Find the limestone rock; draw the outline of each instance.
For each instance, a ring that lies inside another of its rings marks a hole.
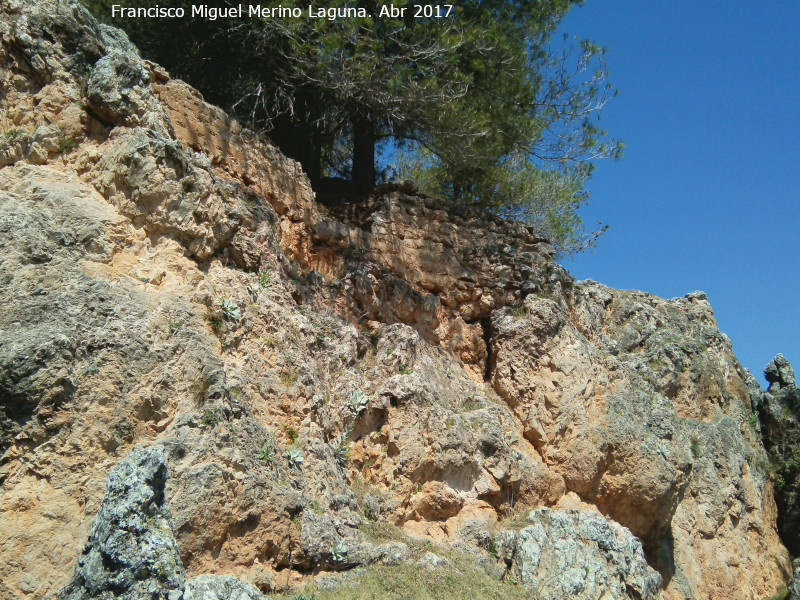
[[[59,600],[73,600],[117,598],[135,600],[146,597],[155,600],[179,600],[185,581],[185,574],[173,533],[169,508],[165,498],[165,488],[168,472],[163,448],[156,446],[144,449],[138,445],[125,460],[109,475],[106,494],[89,536],[89,542],[78,561],[73,578],[59,595]]]
[[[251,584],[243,582],[231,576],[202,575],[186,581],[185,588],[183,592],[183,600],[266,600],[267,597]]]
[[[793,566],[794,567],[793,576],[790,582],[789,589],[789,600],[800,600],[800,559],[795,559]]]
[[[784,356],[779,354],[765,369],[765,375],[770,384],[768,392],[763,392],[759,389],[755,392],[756,404],[760,421],[760,430],[775,473],[776,481],[775,497],[778,508],[778,528],[784,543],[795,556],[800,554],[800,391],[797,387],[794,372],[790,363]]]
[[[662,573],[667,598],[769,598],[787,584],[788,555],[776,532],[777,511],[763,446],[788,448],[770,420],[792,424],[790,367],[776,362],[771,393],[763,393],[741,368],[703,293],[670,300],[574,280],[554,259],[553,247],[525,226],[471,211],[454,213],[402,186],[385,186],[364,202],[322,206],[299,166],[154,64],[142,61],[123,33],[99,24],[75,2],[10,0],[0,3],[0,280],[6,297],[0,327],[0,597],[50,600],[66,585],[100,506],[108,474],[136,444],[163,446],[172,473],[167,492],[182,564],[204,594],[256,594],[224,577],[231,575],[262,590],[289,591],[312,572],[345,570],[338,577],[356,586],[367,565],[416,564],[422,557],[407,534],[482,558],[480,567],[497,574],[512,563],[519,535],[504,529],[503,518],[524,508],[557,507],[600,511],[640,537],[649,564]],[[286,460],[302,451],[304,462]]]
[[[783,389],[790,389],[797,388],[794,370],[788,360],[782,354],[778,354],[773,360],[765,369],[764,373],[765,377],[770,384],[770,392],[777,392]]]
[[[652,600],[660,597],[661,576],[649,566],[645,560],[641,544],[626,528],[594,512],[573,510],[559,511],[542,508],[531,512],[529,519],[533,524],[521,530],[517,536],[513,568],[519,580],[533,596],[542,600],[567,598],[616,600],[621,599]]]
[[[432,552],[428,552],[418,561],[418,565],[423,568],[432,570],[447,566],[449,565],[449,562],[444,558]]]
[[[719,332],[703,293],[669,301],[638,292],[613,291],[593,282],[580,282],[565,297],[527,297],[519,311],[496,311],[492,319],[495,389],[509,403],[522,423],[525,437],[537,448],[549,469],[563,476],[566,490],[631,530],[642,542],[650,563],[670,579],[668,593],[685,596],[711,594],[732,579],[745,580],[755,571],[765,576],[751,579],[755,595],[773,594],[780,588],[788,558],[769,523],[776,513],[763,466],[767,462],[759,441],[745,424],[751,416],[752,403],[744,372],[735,359],[729,341]],[[720,549],[710,555],[705,549],[711,544]],[[763,531],[763,536],[753,537],[752,530]]]
[[[115,49],[96,62],[87,83],[87,95],[88,107],[95,115],[106,123],[115,125],[122,124],[132,126],[139,125],[161,130],[164,134],[169,131],[168,119],[164,110],[156,100],[150,87],[150,74],[137,54],[122,51]],[[125,46],[119,39],[116,46]]]

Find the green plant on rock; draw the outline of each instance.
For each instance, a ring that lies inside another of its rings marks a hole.
[[[273,281],[273,275],[271,271],[262,270],[258,276],[258,282],[259,286],[263,289],[267,289],[272,285]]]
[[[333,561],[337,563],[341,563],[345,561],[349,551],[349,549],[343,540],[339,539],[336,543],[330,550]]]
[[[203,414],[201,421],[204,425],[213,426],[217,424],[221,421],[221,416],[218,410],[214,409],[206,409]]]
[[[76,142],[74,138],[64,139],[60,140],[59,145],[59,152],[63,155],[68,153],[76,147]]]
[[[368,396],[361,390],[356,390],[351,392],[348,403],[348,406],[355,416],[358,417],[367,407],[369,400]]]
[[[473,396],[464,401],[463,406],[464,410],[469,411],[473,411],[478,410],[482,408],[482,404],[480,400]]]
[[[224,318],[228,320],[240,320],[242,317],[241,310],[234,300],[228,298],[221,298],[219,302]]]
[[[293,446],[287,451],[286,456],[287,460],[289,464],[290,468],[300,471],[304,460],[304,455],[303,451],[299,447]]]
[[[97,360],[93,362],[85,368],[84,373],[86,375],[90,375],[97,374],[99,371],[99,364]]]
[[[754,432],[758,430],[759,416],[757,412],[752,412],[748,420],[748,425]]]
[[[208,398],[208,393],[214,380],[208,376],[196,380],[189,388],[189,391],[195,402],[196,406],[202,406]]]
[[[223,316],[220,314],[215,312],[209,311],[206,315],[205,319],[211,327],[215,333],[219,334],[224,322]]]
[[[523,319],[529,316],[530,312],[528,308],[524,305],[520,304],[515,306],[511,308],[511,315],[516,319]]]
[[[289,387],[296,383],[298,378],[298,372],[292,369],[291,370],[281,371],[280,378],[283,384]]]
[[[25,131],[18,129],[12,129],[4,134],[6,138],[15,139],[19,137],[20,137],[26,133]]]
[[[692,454],[694,458],[699,458],[702,452],[701,450],[700,441],[697,435],[692,435],[690,439],[690,447]]]
[[[275,455],[275,449],[276,443],[274,437],[269,436],[266,441],[259,454],[259,459],[271,465],[274,461]]]
[[[334,458],[340,467],[345,467],[350,457],[350,453],[351,449],[347,441],[350,431],[348,430],[339,435],[332,446]]]
[[[413,371],[412,369],[405,365],[400,365],[399,369],[398,370],[399,374],[404,375],[410,375]]]
[[[291,444],[296,444],[298,440],[299,436],[299,432],[295,427],[291,426],[284,426],[284,430]]]

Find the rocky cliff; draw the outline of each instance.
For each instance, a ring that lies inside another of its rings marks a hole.
[[[401,187],[385,188],[358,206],[321,207],[299,167],[137,53],[121,32],[97,24],[81,7],[57,0],[7,0],[0,8],[0,275],[6,298],[0,319],[0,598],[119,597],[246,597],[310,587],[319,598],[426,597],[769,598],[786,591],[794,569],[778,533],[774,475],[762,439],[771,409],[763,393],[739,364],[703,293],[672,300],[576,281],[555,262],[552,246],[524,227],[475,214],[453,214]],[[148,482],[135,506],[112,501],[137,481]],[[138,548],[145,554],[125,555],[109,548]]]

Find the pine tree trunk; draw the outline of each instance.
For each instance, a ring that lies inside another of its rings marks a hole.
[[[353,119],[353,158],[352,181],[356,189],[360,191],[369,191],[375,184],[375,136],[373,123],[365,116],[355,112]]]

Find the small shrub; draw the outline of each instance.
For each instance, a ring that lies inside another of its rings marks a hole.
[[[295,427],[291,426],[284,426],[284,430],[291,444],[296,444],[298,440],[299,436],[299,432]]]
[[[400,375],[408,375],[412,373],[414,371],[405,365],[400,365],[399,369],[398,370]]]
[[[482,403],[478,399],[474,397],[470,397],[464,402],[463,407],[466,411],[473,411],[482,408]]]
[[[692,435],[690,439],[690,447],[692,454],[695,459],[700,457],[701,453],[700,442],[699,444],[699,439],[696,435]]]
[[[267,289],[272,285],[273,281],[273,274],[269,271],[261,271],[258,276],[258,282],[259,286],[263,289]]]
[[[59,145],[59,150],[60,154],[64,155],[70,152],[76,146],[76,142],[74,138],[64,139],[60,140]]]
[[[193,397],[194,401],[197,406],[202,406],[207,399],[208,393],[213,381],[212,377],[202,377],[196,381],[189,387],[189,391]]]
[[[259,459],[271,465],[274,461],[275,455],[275,439],[271,436],[267,438],[267,439],[259,454]]]
[[[221,421],[221,416],[216,409],[206,409],[203,414],[201,421],[204,425],[213,426],[217,424]]]
[[[759,416],[757,412],[752,412],[748,420],[748,424],[749,426],[754,432],[757,431],[759,422]]]
[[[496,560],[498,559],[498,552],[496,543],[494,539],[492,539],[489,544],[487,551],[492,558]]]
[[[221,329],[224,322],[223,316],[215,312],[208,311],[205,318],[215,333],[219,333]]]
[[[523,305],[518,305],[511,308],[511,315],[516,319],[520,319],[528,317],[530,313],[529,312],[528,308]]]
[[[281,371],[280,378],[283,384],[289,387],[293,386],[296,382],[298,378],[297,372],[293,370],[289,370],[285,371]]]
[[[4,134],[6,138],[15,139],[19,137],[20,137],[26,133],[25,131],[18,129],[12,129]]]

